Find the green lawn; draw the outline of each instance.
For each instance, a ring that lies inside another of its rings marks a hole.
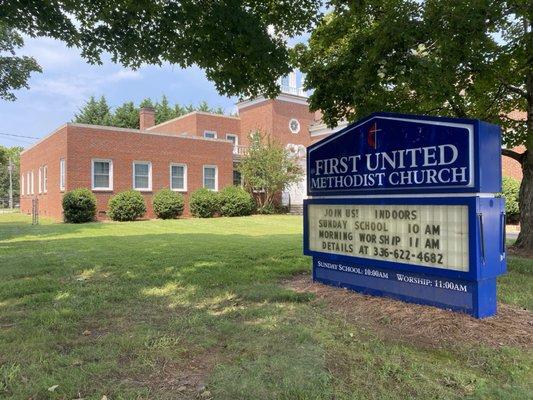
[[[231,219],[155,221],[69,225],[43,222],[40,226],[31,226],[26,215],[0,214],[0,398],[21,399],[124,399],[434,399],[532,399],[532,348],[461,343],[429,345],[410,340],[384,338],[358,321],[343,316],[309,294],[292,291],[280,283],[294,274],[310,271],[310,260],[302,255],[301,217],[290,216],[259,216]],[[517,308],[533,309],[533,261],[522,259],[510,259],[509,274],[500,280],[500,300]]]

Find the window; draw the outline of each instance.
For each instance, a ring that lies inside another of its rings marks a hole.
[[[65,159],[60,159],[60,177],[59,181],[60,190],[63,191],[65,190],[65,178],[66,168]]]
[[[34,192],[34,173],[35,172],[31,171],[30,176],[31,185],[30,190],[31,188],[31,193],[33,196]]]
[[[239,171],[235,169],[233,171],[233,185],[236,186],[241,186],[242,184],[242,177],[240,171]]]
[[[289,127],[290,131],[294,134],[298,134],[300,130],[300,124],[298,120],[294,118],[289,121]]]
[[[111,160],[93,159],[92,162],[92,190],[113,190],[113,165]]]
[[[238,136],[234,134],[226,134],[226,139],[231,141],[235,147],[236,146],[238,145]]]
[[[38,174],[38,193],[41,194],[42,192],[42,167],[39,167]]]
[[[24,174],[21,174],[20,192],[21,195],[25,195],[25,185]]]
[[[43,192],[46,193],[47,193],[47,165],[43,166]]]
[[[184,164],[170,164],[170,189],[178,191],[187,191],[187,166]]]
[[[205,188],[216,191],[218,190],[218,179],[217,166],[204,165],[203,170],[203,184],[204,188]]]
[[[27,172],[26,177],[26,195],[30,195],[31,193],[31,177],[30,172]]]
[[[204,131],[204,138],[216,139],[217,137],[217,133],[214,131]]]
[[[146,162],[134,161],[133,164],[133,188],[137,190],[145,191],[149,191],[152,189],[151,162]]]

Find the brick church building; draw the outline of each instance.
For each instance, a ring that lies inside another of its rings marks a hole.
[[[202,187],[217,191],[226,186],[240,183],[240,177],[236,169],[240,159],[246,152],[250,133],[258,130],[268,135],[286,147],[304,162],[305,150],[307,146],[344,127],[347,123],[342,123],[334,129],[329,129],[320,121],[319,114],[310,113],[305,93],[295,85],[295,75],[289,77],[290,84],[282,87],[282,92],[275,100],[262,97],[237,102],[238,117],[200,112],[194,112],[156,125],[154,109],[144,108],[140,110],[140,129],[129,129],[73,123],[66,123],[21,153],[20,162],[21,196],[20,205],[22,213],[31,213],[32,198],[38,198],[39,214],[57,219],[62,219],[62,196],[66,191],[81,187],[91,189],[97,198],[97,218],[105,219],[109,197],[119,192],[134,188],[144,196],[147,207],[147,217],[154,217],[152,206],[152,195],[163,188],[169,188],[183,194],[185,199],[185,215],[189,215],[188,200],[191,193]],[[282,196],[283,203],[298,209],[305,196],[304,181],[288,189]],[[519,164],[510,158],[508,164],[504,164],[504,175],[517,175]]]

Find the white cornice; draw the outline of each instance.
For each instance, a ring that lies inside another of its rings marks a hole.
[[[236,104],[239,110],[270,100],[275,100],[293,103],[308,106],[308,101],[307,97],[306,97],[284,93],[282,93],[274,99],[269,99],[262,95],[257,97],[244,100],[241,101]]]

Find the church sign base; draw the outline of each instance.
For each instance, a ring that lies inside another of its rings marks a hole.
[[[403,301],[429,305],[466,313],[478,318],[490,317],[496,313],[496,277],[506,272],[504,200],[494,194],[501,188],[500,163],[500,134],[498,128],[478,121],[447,119],[379,113],[356,123],[308,148],[308,194],[312,196],[304,202],[304,254],[313,256],[313,280],[367,294],[392,297]]]
[[[404,272],[399,272],[393,269],[388,269],[360,266],[355,264],[340,262],[334,262],[314,256],[313,261],[313,280],[325,284],[350,289],[364,294],[388,297],[412,303],[423,304],[466,313],[478,318],[484,318],[496,314],[496,278],[490,278],[478,281],[466,281],[448,278],[443,278],[427,274]]]

